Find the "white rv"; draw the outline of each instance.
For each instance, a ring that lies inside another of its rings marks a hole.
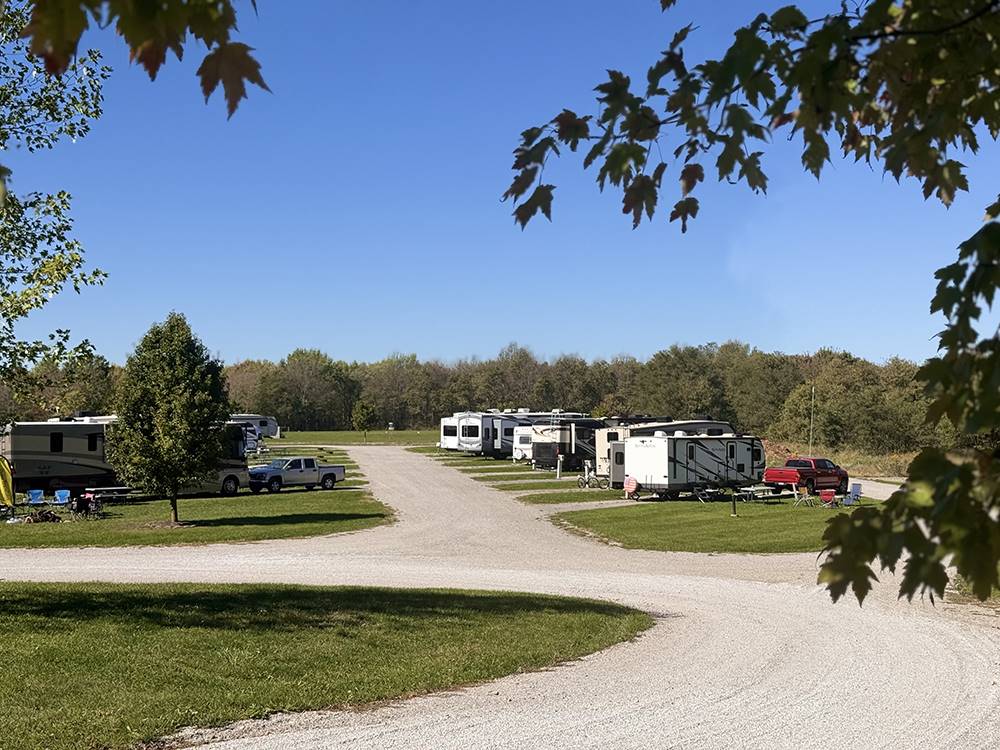
[[[682,430],[691,434],[719,435],[734,432],[734,428],[729,422],[709,419],[685,420],[673,420],[668,417],[633,417],[629,418],[615,418],[610,421],[619,423],[595,430],[595,451],[596,455],[595,472],[598,476],[610,476],[612,465],[611,443],[624,440],[631,436],[647,436],[659,431],[671,433],[677,430]]]
[[[63,488],[76,492],[88,487],[114,485],[118,483],[114,471],[105,456],[106,428],[114,422],[114,417],[41,422],[16,422],[6,426],[0,434],[0,452],[13,466],[15,491],[24,492],[30,489],[39,489],[48,492]],[[203,486],[188,488],[187,493],[205,492],[234,495],[249,483],[245,453],[245,434],[241,424],[227,424],[227,451],[220,463],[216,480]]]
[[[445,450],[450,450],[454,451],[459,450],[458,431],[458,418],[453,416],[451,417],[443,417],[440,421],[440,434],[439,447]]]
[[[519,425],[514,428],[513,435],[513,439],[512,454],[515,460],[522,461],[532,461],[532,442],[534,429],[534,425],[528,424],[526,425]]]
[[[230,416],[230,420],[236,422],[249,422],[254,425],[260,437],[280,438],[281,434],[281,430],[276,419],[271,416],[256,414],[234,414]]]
[[[624,474],[636,481],[640,492],[652,492],[666,498],[676,498],[680,493],[707,489],[736,488],[752,485],[762,480],[765,463],[764,447],[759,437],[728,432],[720,435],[692,434],[678,427],[671,433],[661,430],[650,436],[633,436],[624,440]]]

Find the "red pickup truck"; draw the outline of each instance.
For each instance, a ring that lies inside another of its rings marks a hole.
[[[786,489],[793,489],[798,486],[805,486],[811,494],[823,489],[834,489],[841,494],[847,494],[849,477],[847,472],[827,459],[819,458],[792,458],[787,460],[784,467],[772,467],[765,470],[762,482],[771,487],[776,494]]]

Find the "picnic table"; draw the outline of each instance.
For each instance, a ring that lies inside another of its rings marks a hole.
[[[84,489],[84,494],[89,496],[91,499],[103,504],[112,504],[118,502],[126,502],[130,499],[133,492],[133,488],[123,486],[117,487],[89,487]]]

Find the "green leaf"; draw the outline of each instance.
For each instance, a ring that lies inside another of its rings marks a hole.
[[[669,221],[673,222],[677,219],[681,219],[682,233],[686,233],[688,218],[694,218],[698,215],[699,204],[697,199],[689,196],[676,203],[669,217]]]
[[[233,42],[220,45],[205,57],[197,72],[206,101],[221,83],[224,91],[229,117],[234,114],[241,100],[247,97],[245,82],[253,83],[264,90],[270,92],[260,73],[260,65],[251,54],[252,49],[245,44]]]
[[[569,145],[571,151],[576,151],[579,141],[590,139],[589,124],[591,116],[580,117],[570,110],[565,109],[551,121],[556,125],[556,132],[559,140]]]
[[[551,207],[555,185],[539,185],[528,199],[516,207],[513,214],[517,223],[524,229],[529,221],[540,211],[551,221]]]
[[[804,13],[796,6],[790,5],[782,8],[772,14],[769,22],[773,31],[780,34],[793,30],[805,30],[808,20]]]
[[[682,170],[680,177],[680,182],[682,191],[682,195],[686,196],[693,190],[697,183],[704,180],[704,169],[700,164],[694,163],[688,163]]]
[[[633,218],[633,230],[640,225],[643,210],[651,220],[653,216],[658,197],[657,182],[655,178],[648,175],[639,175],[624,189],[623,202],[623,214],[631,213]]]
[[[501,199],[502,202],[510,198],[517,199],[526,192],[534,182],[538,171],[538,165],[531,165],[520,172],[514,179],[511,185],[503,195]]]
[[[985,213],[984,221],[996,220],[1000,215],[1000,196],[999,194],[996,202],[988,206]]]

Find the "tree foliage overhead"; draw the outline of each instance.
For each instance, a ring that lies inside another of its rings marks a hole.
[[[103,281],[104,273],[85,269],[82,245],[73,238],[69,195],[62,191],[54,193],[9,194],[0,204],[0,376],[9,383],[19,382],[29,365],[47,352],[66,353],[68,331],[57,331],[49,341],[21,341],[14,335],[17,323],[46,304],[52,297],[69,286],[78,292],[82,287]],[[85,137],[92,121],[101,115],[101,86],[110,69],[101,65],[99,53],[90,50],[73,61],[60,79],[48,78],[20,37],[27,15],[26,3],[11,4],[0,17],[0,152],[20,147],[30,151],[53,147],[60,139]],[[0,166],[0,178],[5,174]]]
[[[803,168],[819,178],[834,148],[845,156],[881,168],[898,181],[907,176],[919,182],[924,195],[948,204],[969,187],[962,159],[977,153],[983,136],[996,141],[1000,132],[1000,0],[860,0],[832,4],[829,13],[812,18],[794,4],[760,15],[735,32],[733,43],[719,56],[695,64],[685,58],[684,45],[693,27],[680,28],[638,84],[616,69],[597,88],[597,115],[580,115],[566,108],[546,123],[525,130],[514,153],[515,178],[503,196],[514,203],[514,219],[523,227],[540,212],[550,219],[555,186],[541,181],[545,162],[565,149],[585,151],[583,168],[596,167],[600,190],[610,185],[621,191],[623,211],[637,228],[644,217],[652,220],[666,184],[680,185],[667,219],[680,222],[682,233],[699,212],[697,188],[708,172],[761,193],[768,188],[762,160],[773,137],[799,139]],[[826,533],[828,555],[819,574],[836,600],[849,589],[863,601],[875,576],[872,561],[892,571],[905,560],[899,595],[943,595],[951,564],[983,599],[1000,586],[1000,454],[994,442],[984,441],[961,461],[929,447],[911,465],[907,484],[881,509],[867,508],[832,522]],[[932,425],[946,417],[960,434],[995,435],[1000,428],[1000,332],[979,332],[982,310],[991,308],[1000,279],[1000,198],[986,209],[986,225],[960,247],[958,261],[938,271],[939,284],[930,312],[944,314],[948,325],[939,338],[941,354],[918,372],[934,402],[926,417]],[[664,11],[678,0],[659,0]]]
[[[172,522],[177,522],[177,498],[183,489],[215,478],[225,447],[225,433],[222,428],[229,416],[230,409],[221,363],[212,357],[181,314],[171,313],[164,323],[153,325],[128,359],[115,392],[114,406],[118,419],[109,429],[108,458],[120,481],[149,493],[171,499]]]

